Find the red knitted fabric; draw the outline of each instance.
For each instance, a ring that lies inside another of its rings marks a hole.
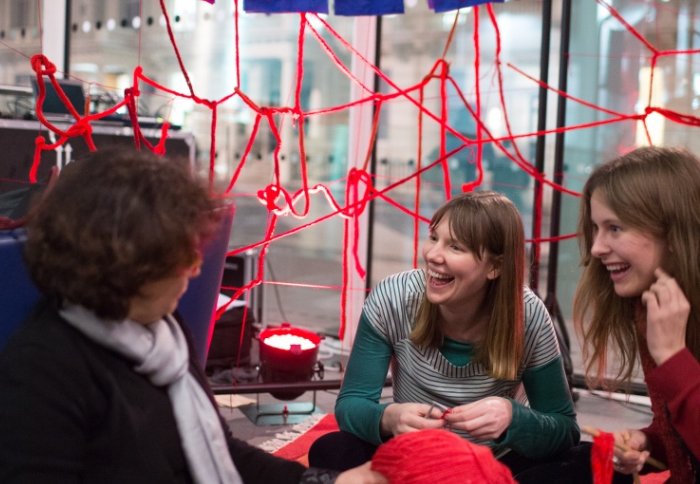
[[[397,436],[379,447],[372,459],[372,469],[382,474],[393,484],[422,484],[426,483],[453,484],[512,484],[516,483],[507,467],[496,460],[489,448],[472,443],[447,430],[437,429],[427,429]]]
[[[593,484],[608,484],[612,483],[613,469],[614,437],[612,433],[602,432],[593,438],[593,443],[591,451],[591,465],[593,480]]]

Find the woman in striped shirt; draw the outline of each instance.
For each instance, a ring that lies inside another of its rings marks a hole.
[[[322,437],[311,447],[310,464],[339,469],[350,468],[371,458],[378,445],[396,435],[420,429],[445,427],[472,441],[491,447],[495,455],[511,468],[516,478],[526,469],[561,455],[579,442],[579,431],[552,322],[541,300],[523,284],[525,273],[524,231],[519,213],[511,201],[495,192],[469,192],[451,200],[438,209],[431,220],[429,237],[422,249],[425,267],[388,276],[376,286],[365,303],[335,411],[341,431]],[[388,371],[393,378],[393,402],[379,402]]]

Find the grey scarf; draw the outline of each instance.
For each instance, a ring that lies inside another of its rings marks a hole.
[[[239,484],[243,482],[230,456],[218,413],[200,384],[188,370],[189,356],[186,340],[177,322],[170,316],[148,325],[141,324],[127,319],[123,321],[104,321],[82,306],[69,305],[59,312],[65,320],[93,341],[134,361],[134,371],[147,377],[156,386],[166,386],[173,409],[182,445],[194,482],[205,484]]]

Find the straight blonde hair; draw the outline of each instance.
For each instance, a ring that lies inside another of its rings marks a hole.
[[[668,148],[647,147],[638,149],[604,164],[596,168],[584,186],[579,221],[579,242],[583,271],[574,298],[574,321],[577,332],[583,341],[583,354],[587,379],[589,385],[616,388],[622,383],[629,384],[638,354],[635,320],[645,314],[639,298],[622,298],[616,295],[608,272],[599,259],[590,255],[594,239],[591,217],[591,197],[595,191],[624,224],[665,241],[668,248],[663,269],[675,278],[691,305],[691,310],[686,332],[686,344],[696,359],[700,359],[700,201],[700,161],[688,151]],[[611,383],[606,385],[607,357],[609,347],[619,355],[620,361]]]
[[[430,228],[434,229],[445,217],[449,217],[450,230],[454,238],[467,247],[478,259],[489,258],[500,270],[500,276],[490,282],[483,304],[489,311],[489,322],[484,340],[478,345],[474,361],[484,364],[494,379],[516,380],[524,345],[524,320],[523,287],[525,267],[524,229],[520,215],[512,202],[498,192],[486,191],[466,193],[452,199],[438,209],[431,219]],[[438,306],[431,303],[424,294],[410,339],[419,346],[438,347],[443,343],[443,337],[438,324]]]

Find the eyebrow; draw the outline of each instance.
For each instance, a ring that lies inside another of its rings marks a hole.
[[[609,227],[614,226],[624,229],[624,225],[622,221],[618,219],[613,219],[607,218],[599,223],[597,223],[591,220],[592,228],[594,230],[609,230]]]
[[[620,219],[616,218],[607,218],[599,222],[600,225],[621,224],[622,222]],[[593,220],[591,217],[591,222],[597,225]]]

